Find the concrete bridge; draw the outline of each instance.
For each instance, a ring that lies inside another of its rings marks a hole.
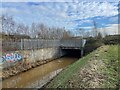
[[[71,53],[75,53],[73,54],[79,55],[79,51],[81,55],[82,58],[84,51],[83,53],[84,49],[84,48],[86,41],[85,39],[68,39],[66,40],[61,40],[61,44],[60,47],[63,51],[64,50],[70,54]]]
[[[73,54],[79,56],[80,56],[80,53],[82,57],[83,55],[83,50],[86,40],[80,39],[76,39],[72,40],[74,39],[69,40],[71,39],[63,40],[48,40],[32,39],[23,39],[20,41],[3,41],[2,43],[2,56],[6,56],[6,54],[10,54],[13,55],[10,53],[15,53],[20,55],[22,56],[22,60],[26,60],[30,63],[38,61],[38,60],[42,62],[42,61],[47,60],[54,59],[65,55],[69,55]],[[2,64],[0,64],[0,65],[5,66],[2,68],[6,68],[10,66],[14,66],[15,64],[15,62],[11,62],[5,63],[7,62],[2,62]],[[3,61],[3,58],[0,58],[0,61]],[[6,50],[5,53],[3,50]]]
[[[81,51],[82,47],[83,49],[86,42],[86,40],[84,39],[70,39],[72,40],[68,39],[66,40],[61,40],[61,45],[59,46],[63,49],[80,49]]]

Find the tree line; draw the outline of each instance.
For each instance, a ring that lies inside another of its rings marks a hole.
[[[25,35],[30,37],[31,38],[47,39],[63,39],[77,36],[82,38],[97,37],[102,37],[101,33],[97,30],[97,26],[96,21],[93,20],[93,29],[89,31],[90,30],[85,30],[84,28],[80,28],[76,30],[73,31],[75,32],[67,30],[63,27],[64,28],[54,27],[49,27],[46,25],[42,23],[38,23],[32,22],[32,24],[31,25],[27,25],[23,23],[19,23],[15,22],[12,16],[5,15],[1,15],[0,17],[0,21],[2,26],[1,27],[2,33],[9,35],[7,36],[14,35],[23,35],[21,36]],[[105,30],[104,32],[104,36],[106,36]]]
[[[2,33],[9,35],[26,35],[31,37],[32,38],[48,39],[57,39],[68,38],[73,36],[72,32],[65,30],[65,28],[51,27],[49,27],[42,23],[34,23],[34,22],[30,25],[26,25],[23,23],[18,23],[14,21],[12,16],[5,15],[1,15],[3,16],[0,16],[0,21],[2,26],[1,27]]]

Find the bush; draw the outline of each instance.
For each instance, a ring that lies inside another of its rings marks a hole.
[[[104,44],[109,45],[113,44],[114,45],[119,44],[120,42],[120,35],[110,35],[106,36],[104,39],[103,38]]]
[[[102,45],[103,45],[103,43],[102,39],[95,38],[91,37],[85,39],[88,40],[86,42],[84,50],[85,54],[87,54],[91,52],[96,49]]]

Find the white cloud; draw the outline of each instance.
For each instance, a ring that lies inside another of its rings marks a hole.
[[[117,7],[117,6],[112,5],[112,3],[107,2],[99,3],[101,2],[97,2],[93,1],[95,2],[81,2],[76,4],[76,7],[78,8],[74,8],[75,6],[75,4],[70,4],[71,9],[70,9],[69,13],[70,13],[74,14],[70,16],[73,18],[79,18],[80,19],[93,17],[98,16],[104,16],[108,17],[109,16],[113,16],[118,14]]]
[[[14,16],[18,18],[19,16],[19,21],[25,22],[28,23],[35,21],[33,22],[42,22],[49,25],[59,26],[63,27],[66,26],[68,28],[72,28],[83,23],[88,23],[92,21],[84,19],[89,18],[97,16],[102,16],[106,17],[113,16],[118,14],[117,9],[117,5],[116,7],[114,3],[105,2],[101,3],[96,1],[86,2],[74,0],[78,2],[70,3],[65,3],[61,2],[57,3],[47,3],[41,4],[43,3],[38,3],[38,5],[32,4],[34,5],[30,5],[27,3],[5,3],[8,6],[4,7],[1,9],[0,7],[0,12],[5,13],[7,13]],[[77,23],[71,22],[78,19],[83,19],[85,20],[81,20],[78,24],[78,21]]]
[[[92,27],[78,27],[84,29],[89,29],[90,30],[94,28]]]
[[[98,31],[102,33],[102,34],[106,33],[108,35],[120,34],[120,31],[119,33],[118,28],[120,28],[120,24],[109,24],[108,27],[98,29]]]
[[[1,0],[3,1],[1,2],[73,2],[78,3],[82,1],[84,0]],[[95,1],[104,2],[102,1],[115,2],[119,2],[119,0],[85,0],[83,1],[89,1],[87,2],[91,1],[91,2]]]
[[[118,6],[115,6],[108,2],[102,2],[104,3],[97,2],[93,1],[95,2],[87,2],[71,3],[49,3],[44,6],[43,5],[39,5],[35,6],[36,5],[30,6],[28,8],[28,6],[22,3],[23,5],[16,3],[16,6],[14,3],[10,5],[12,6],[23,7],[24,9],[23,11],[27,12],[31,10],[31,8],[34,12],[34,10],[40,13],[41,12],[47,12],[51,14],[56,14],[62,17],[68,18],[67,17],[78,19],[78,18],[81,19],[93,17],[98,16],[113,16],[118,14],[117,7]],[[71,14],[71,16],[68,15]],[[9,10],[11,9],[10,7]],[[27,8],[24,8],[25,7]]]
[[[5,7],[7,8],[0,8],[0,12],[2,12],[2,14],[5,14],[12,15],[10,14],[14,15],[12,14],[16,15],[14,14],[18,15],[16,14],[28,13],[22,10],[23,11],[21,11],[15,8],[11,8]]]
[[[2,0],[2,2],[72,2],[72,0],[67,1],[69,0]]]

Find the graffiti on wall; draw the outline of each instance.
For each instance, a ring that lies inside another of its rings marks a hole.
[[[20,54],[16,53],[9,53],[1,57],[0,62],[6,62],[4,61],[9,62],[14,62],[22,60],[22,56]]]

